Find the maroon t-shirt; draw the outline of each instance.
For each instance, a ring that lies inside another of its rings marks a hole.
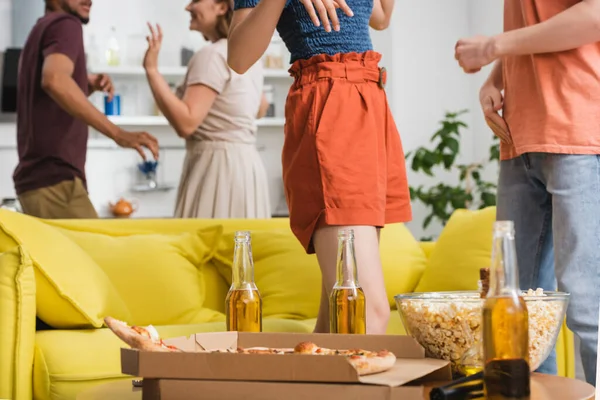
[[[14,173],[13,177],[17,194],[53,185],[79,177],[86,185],[85,168],[88,134],[88,127],[84,122],[73,117],[60,107],[41,87],[41,72],[45,57],[57,53],[63,54],[71,59],[75,66],[72,77],[84,93],[88,94],[88,82],[81,21],[77,17],[64,13],[49,13],[37,21],[30,34],[22,51],[19,70],[17,100],[17,136],[19,163]]]

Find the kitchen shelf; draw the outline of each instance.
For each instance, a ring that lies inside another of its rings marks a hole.
[[[107,74],[113,77],[128,77],[135,76],[140,77],[145,75],[145,70],[140,66],[105,66],[101,67],[95,67],[91,69],[91,73],[98,74],[102,73]],[[182,78],[186,75],[187,69],[186,67],[160,67],[159,70],[162,75],[173,77],[180,77]],[[286,68],[280,69],[264,69],[264,74],[265,78],[273,78],[282,79],[291,78]]]
[[[110,121],[119,126],[168,126],[169,124],[166,118],[162,116],[108,116]],[[283,127],[285,122],[285,118],[268,118],[267,117],[257,120],[257,125],[265,127]]]
[[[109,120],[118,126],[168,126],[169,124],[166,118],[162,116],[108,116]],[[267,117],[257,120],[257,125],[260,127],[283,127],[285,122],[285,118],[272,118]]]
[[[145,71],[143,67],[139,66],[103,66],[101,67],[95,67],[91,68],[91,73],[97,74],[101,73],[108,74],[112,76],[130,76],[145,75]],[[174,76],[184,76],[186,72],[186,67],[160,67],[159,69],[161,74],[165,75]]]
[[[267,117],[257,120],[257,125],[260,127],[283,127],[285,124],[285,118],[280,118]]]
[[[149,187],[148,185],[140,184],[133,187],[131,188],[132,192],[139,193],[155,193],[166,192],[171,191],[175,189],[175,186],[163,185],[159,185],[155,187]]]

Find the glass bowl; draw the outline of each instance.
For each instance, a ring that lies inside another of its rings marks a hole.
[[[481,299],[478,291],[458,291],[454,292],[429,292],[401,294],[394,297],[400,317],[407,333],[415,339],[425,350],[427,357],[446,360],[451,362],[453,372],[464,373],[462,365],[467,363],[462,357],[469,358],[469,364],[478,363],[482,368],[482,306],[485,299]],[[536,370],[549,355],[556,342],[565,317],[569,294],[561,292],[545,292],[539,289],[535,291],[522,292],[527,305],[529,317],[529,343],[530,367],[532,371]]]

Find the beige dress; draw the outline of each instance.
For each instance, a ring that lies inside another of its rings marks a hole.
[[[208,45],[196,53],[189,63],[188,70],[184,83],[177,90],[178,97],[182,98],[188,86],[200,84],[205,85],[215,90],[218,94],[213,105],[202,123],[191,137],[186,140],[186,155],[176,201],[175,218],[270,218],[271,214],[268,189],[267,175],[256,145],[257,128],[256,121],[263,89],[263,73],[261,63],[257,63],[246,73],[240,76],[227,66],[227,40],[223,39]]]

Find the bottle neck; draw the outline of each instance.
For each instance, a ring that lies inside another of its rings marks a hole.
[[[352,230],[340,231],[338,238],[337,276],[336,287],[345,287],[343,288],[359,287],[357,268],[354,247],[354,235]]]
[[[493,241],[489,288],[488,296],[503,296],[520,293],[518,273],[518,266],[516,256],[516,250],[513,229],[495,229]]]
[[[246,288],[251,289],[255,288],[254,275],[254,270],[251,246],[249,237],[241,239],[236,238],[233,260],[232,273],[232,288],[242,289]]]

